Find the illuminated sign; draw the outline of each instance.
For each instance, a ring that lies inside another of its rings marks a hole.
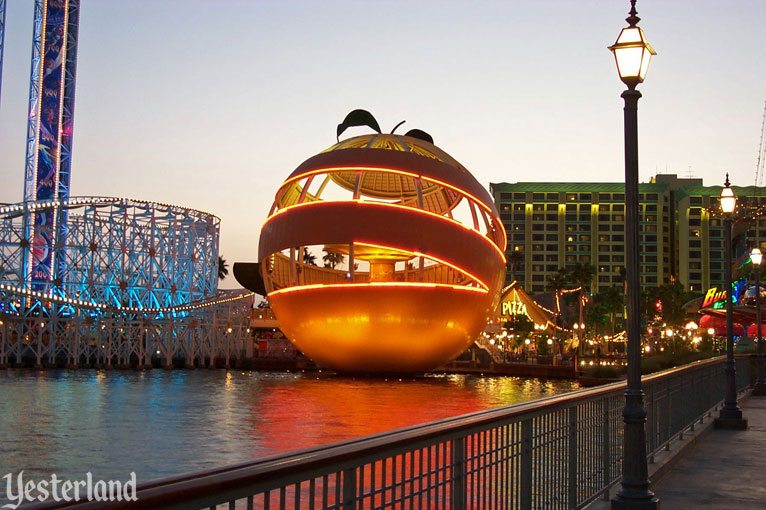
[[[502,309],[501,315],[526,315],[527,313],[526,305],[519,301],[507,301],[502,303]]]
[[[719,291],[717,287],[713,287],[708,290],[702,303],[701,308],[705,308],[711,306],[714,308],[719,309],[724,308],[726,299],[726,290],[721,290]],[[747,283],[746,277],[732,283],[732,303],[738,303],[739,299],[738,298],[743,290]]]
[[[701,308],[705,308],[709,306],[714,305],[723,301],[726,299],[726,294],[725,290],[718,291],[718,287],[713,287],[708,290],[702,303]]]

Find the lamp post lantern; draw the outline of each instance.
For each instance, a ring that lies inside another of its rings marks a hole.
[[[611,502],[611,509],[626,509],[659,510],[659,500],[649,489],[645,426],[647,413],[643,405],[643,392],[641,388],[641,365],[639,256],[638,211],[638,144],[637,107],[641,93],[636,90],[636,86],[644,81],[651,56],[657,54],[648,43],[641,28],[636,26],[640,20],[635,9],[635,0],[631,0],[631,8],[627,21],[630,25],[622,30],[616,42],[609,49],[613,52],[620,78],[629,88],[620,95],[624,100],[625,191],[626,305],[627,358],[628,362],[625,404],[623,411],[624,429],[622,479],[622,488]]]
[[[750,256],[755,272],[756,296],[756,315],[757,337],[757,362],[758,378],[752,392],[752,395],[759,396],[766,396],[766,376],[764,366],[764,359],[762,343],[761,304],[760,271],[760,265],[762,261],[762,254],[759,248],[755,247],[752,251]]]
[[[726,360],[724,372],[725,376],[725,388],[724,405],[715,421],[715,428],[737,429],[742,430],[747,429],[747,420],[742,418],[742,412],[737,403],[736,384],[736,368],[734,359],[733,324],[732,261],[732,218],[736,203],[736,198],[730,185],[728,173],[720,197],[721,208],[724,216],[724,240],[725,258],[724,262],[726,293]]]

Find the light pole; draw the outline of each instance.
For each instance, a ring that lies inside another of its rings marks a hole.
[[[640,304],[638,210],[638,159],[637,106],[641,93],[634,88],[644,81],[651,57],[656,54],[645,38],[643,31],[635,25],[640,21],[635,8],[635,0],[631,0],[631,9],[627,21],[629,26],[622,29],[616,43],[609,48],[614,54],[620,78],[629,87],[621,94],[624,101],[625,184],[626,309],[627,355],[628,364],[624,411],[624,439],[622,477],[622,488],[611,502],[611,509],[659,509],[659,500],[649,489],[645,426],[647,413],[643,406],[643,392],[641,388]]]
[[[762,259],[762,254],[759,248],[755,247],[752,251],[750,257],[755,270],[756,298],[756,314],[757,336],[757,350],[758,378],[752,392],[752,395],[759,396],[766,396],[766,376],[764,368],[764,360],[762,342],[761,307],[760,269]]]
[[[736,198],[731,187],[727,173],[724,187],[721,192],[720,201],[724,219],[725,278],[726,294],[726,337],[725,390],[724,405],[715,421],[715,428],[738,429],[743,430],[747,428],[747,421],[742,418],[742,412],[737,403],[736,384],[736,368],[734,360],[733,323],[732,262],[732,217],[736,204]]]

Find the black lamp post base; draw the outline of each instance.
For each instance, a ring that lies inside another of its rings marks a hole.
[[[751,396],[766,396],[766,381],[757,381],[751,393]]]
[[[723,409],[718,417],[714,421],[714,427],[717,429],[740,430],[746,430],[748,425],[747,419],[743,419],[741,411],[731,412],[726,413]],[[739,416],[735,415],[739,414]]]
[[[632,500],[622,499],[618,496],[611,500],[611,510],[660,510],[660,500],[654,496],[648,499],[640,499]]]

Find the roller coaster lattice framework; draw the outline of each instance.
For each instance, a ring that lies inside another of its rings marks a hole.
[[[37,365],[65,363],[70,366],[94,365],[145,366],[158,359],[167,366],[180,358],[187,364],[212,365],[218,357],[228,365],[232,358],[241,359],[247,349],[247,328],[253,296],[250,292],[220,293],[216,290],[220,220],[212,214],[164,204],[126,199],[98,197],[78,197],[73,199],[0,205],[0,366],[30,358]],[[67,217],[66,230],[55,229],[53,243],[36,243],[32,227],[35,216],[43,212],[54,218]],[[31,274],[34,260],[52,259],[53,278],[42,282]]]

